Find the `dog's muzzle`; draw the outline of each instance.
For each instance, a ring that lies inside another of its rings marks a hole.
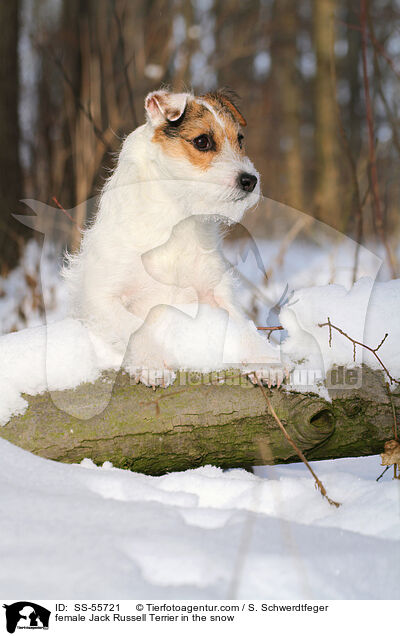
[[[241,189],[246,192],[252,193],[254,190],[258,180],[256,176],[248,173],[241,173],[238,177],[238,184]]]

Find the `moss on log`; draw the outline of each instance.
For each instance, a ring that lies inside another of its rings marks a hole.
[[[116,466],[154,475],[211,464],[226,468],[299,461],[270,414],[261,390],[246,380],[238,384],[206,385],[200,379],[182,385],[182,378],[166,389],[151,390],[143,385],[132,385],[128,376],[120,373],[114,385],[111,399],[103,412],[85,420],[69,415],[59,408],[60,404],[74,405],[72,412],[102,401],[109,388],[109,378],[105,376],[93,384],[80,385],[78,389],[37,396],[25,396],[30,405],[24,415],[13,417],[8,424],[0,429],[0,436],[25,449],[44,457],[65,462],[78,462],[89,456],[97,465],[109,460]],[[321,459],[382,453],[385,441],[393,437],[393,405],[400,408],[400,393],[394,393],[390,399],[382,373],[364,369],[361,388],[331,392],[332,403],[316,395],[276,389],[271,389],[271,402],[290,435],[309,459]]]

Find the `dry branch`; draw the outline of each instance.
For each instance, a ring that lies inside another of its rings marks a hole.
[[[336,330],[337,332],[341,334],[349,340],[353,345],[353,360],[355,363],[356,353],[356,345],[364,348],[372,353],[379,363],[389,379],[391,384],[395,383],[400,385],[400,381],[395,379],[391,374],[377,353],[378,351],[386,340],[388,336],[388,333],[385,334],[378,345],[374,348],[369,346],[362,342],[355,340],[340,328],[332,324],[329,317],[326,323],[319,323],[319,327],[329,326],[329,345],[331,348],[332,342],[332,329]]]
[[[307,469],[309,470],[315,481],[316,486],[329,503],[338,508],[341,504],[333,500],[329,497],[323,484],[318,477],[302,452],[294,441],[287,432],[285,428],[272,405],[271,401],[264,387],[256,375],[254,373],[254,377],[267,403],[270,412],[274,418],[286,439],[293,448],[302,462],[306,465]]]

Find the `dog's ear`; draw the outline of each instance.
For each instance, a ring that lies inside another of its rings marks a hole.
[[[187,94],[183,93],[171,93],[161,90],[160,91],[152,92],[148,94],[145,100],[145,107],[148,117],[152,124],[156,126],[161,124],[166,121],[177,121],[183,114],[185,110],[187,101]]]

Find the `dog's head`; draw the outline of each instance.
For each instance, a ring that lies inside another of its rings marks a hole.
[[[148,124],[151,130],[151,151],[153,155],[153,165],[158,166],[161,178],[166,179],[169,188],[185,205],[191,214],[220,214],[228,221],[238,221],[246,210],[256,204],[260,195],[260,187],[259,176],[251,161],[245,156],[243,128],[247,123],[234,102],[232,95],[226,91],[218,91],[197,97],[189,93],[176,93],[160,90],[149,94],[145,101]]]

